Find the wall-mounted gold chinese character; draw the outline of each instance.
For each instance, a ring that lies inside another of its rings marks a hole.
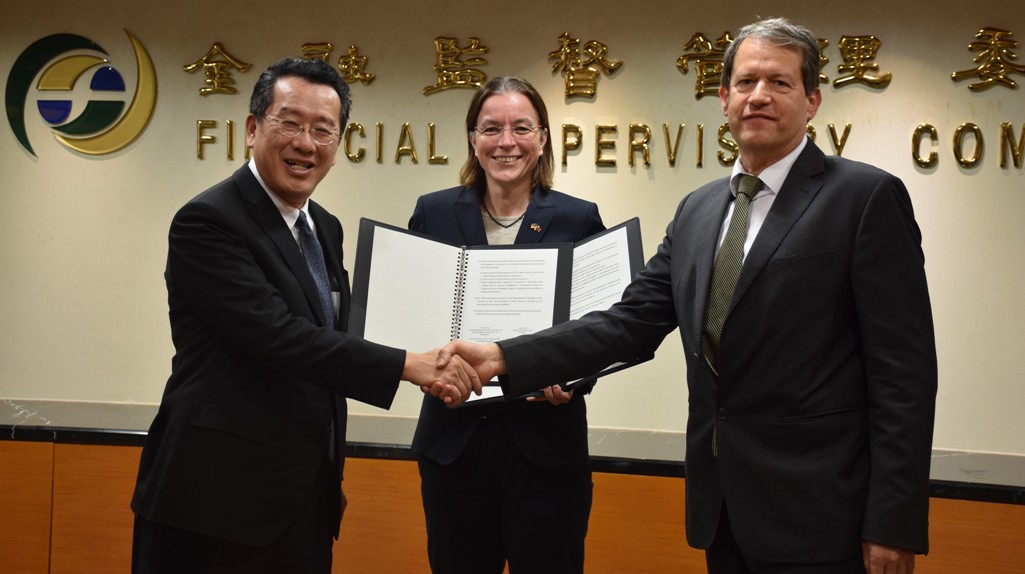
[[[1025,67],[1011,63],[1019,56],[1010,50],[1020,48],[1019,42],[1011,38],[1012,32],[992,27],[987,27],[980,30],[975,36],[978,41],[973,42],[968,45],[968,51],[980,52],[973,60],[978,66],[974,69],[955,72],[951,74],[952,80],[956,82],[969,78],[978,78],[979,82],[967,86],[969,90],[975,92],[989,89],[999,84],[1012,89],[1018,89],[1018,84],[1007,76],[1012,73],[1025,74]]]
[[[317,43],[305,43],[302,47],[302,57],[306,59],[318,59],[327,62],[330,53],[333,49],[333,44],[329,42],[319,42]]]
[[[359,50],[356,45],[351,45],[348,50],[348,54],[339,58],[338,64],[338,68],[344,80],[349,83],[361,82],[365,85],[372,83],[377,76],[373,73],[369,73],[365,71],[368,62],[368,58],[359,54]]]
[[[231,68],[243,73],[251,69],[251,64],[243,62],[226,51],[220,42],[215,42],[208,53],[194,63],[182,66],[185,72],[192,73],[202,68],[205,78],[204,82],[205,86],[198,91],[201,95],[206,96],[214,93],[231,94],[236,94],[235,81],[232,75]]]
[[[892,74],[874,75],[879,69],[879,65],[874,62],[881,43],[876,37],[871,35],[859,36],[845,36],[841,37],[839,47],[844,64],[838,65],[837,69],[841,75],[833,82],[833,86],[837,88],[854,83],[860,83],[876,89],[882,89],[888,86],[892,78]]]
[[[828,76],[822,72],[830,60],[824,54],[825,49],[829,46],[829,40],[820,38],[818,39],[819,53],[819,59],[820,69],[819,80],[820,84],[828,84],[829,80]]]
[[[604,43],[593,40],[585,43],[582,50],[580,46],[580,39],[570,37],[569,33],[564,33],[559,37],[560,49],[548,53],[548,60],[555,60],[553,67],[553,73],[561,71],[564,75],[566,88],[566,97],[576,96],[593,98],[596,92],[597,82],[602,71],[609,75],[621,66],[623,62],[609,60],[606,56],[608,48]]]
[[[487,61],[482,56],[489,51],[487,47],[480,45],[480,40],[474,37],[470,37],[470,46],[460,47],[457,38],[439,37],[434,40],[437,57],[434,69],[438,74],[438,79],[435,85],[423,87],[423,94],[428,95],[443,90],[454,88],[463,88],[476,89],[482,86],[487,79],[487,75],[483,72],[472,67],[486,65]]]
[[[723,57],[726,49],[734,40],[727,31],[712,43],[701,32],[694,34],[688,43],[683,46],[685,53],[678,58],[676,64],[681,73],[688,74],[689,61],[693,60],[696,74],[695,93],[696,99],[700,99],[706,95],[717,96],[721,78],[723,63]]]

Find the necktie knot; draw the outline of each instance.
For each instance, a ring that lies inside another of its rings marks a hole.
[[[308,236],[312,236],[312,230],[308,223],[307,218],[305,212],[300,210],[299,213],[298,218],[296,222],[295,227],[302,235]]]
[[[738,183],[738,199],[740,195],[745,196],[748,200],[752,199],[763,186],[763,182],[757,177],[746,174],[742,174]]]

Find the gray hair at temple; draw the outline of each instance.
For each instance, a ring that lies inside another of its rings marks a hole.
[[[736,52],[744,40],[750,37],[762,39],[776,46],[794,50],[802,59],[803,82],[806,94],[811,94],[819,87],[820,61],[820,51],[817,37],[808,28],[790,23],[786,18],[770,18],[744,26],[730,45],[726,49],[723,60],[723,70],[721,76],[721,86],[729,89]]]

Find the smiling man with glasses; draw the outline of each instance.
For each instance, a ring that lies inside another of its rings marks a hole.
[[[351,110],[348,88],[333,68],[319,60],[287,59],[270,66],[256,81],[246,122],[247,146],[252,147],[252,160],[223,181],[189,201],[172,219],[165,276],[175,354],[158,413],[149,431],[142,455],[132,508],[136,515],[132,571],[138,574],[267,573],[329,574],[333,547],[346,501],[340,487],[345,439],[346,397],[388,409],[403,379],[460,397],[481,385],[465,366],[438,371],[434,353],[409,353],[345,335],[349,298],[348,275],[342,264],[342,230],[339,220],[309,198],[334,164],[340,131]]]
[[[299,136],[305,132],[309,133],[315,144],[323,146],[329,146],[338,141],[338,134],[330,128],[324,127],[307,127],[291,120],[284,120],[268,116],[264,119],[276,127],[279,134],[287,138],[294,138]]]

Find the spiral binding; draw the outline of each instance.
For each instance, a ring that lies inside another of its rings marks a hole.
[[[465,292],[465,284],[466,270],[468,262],[468,251],[464,249],[459,252],[458,260],[453,305],[453,314],[450,333],[450,340],[460,339],[462,317]]]

